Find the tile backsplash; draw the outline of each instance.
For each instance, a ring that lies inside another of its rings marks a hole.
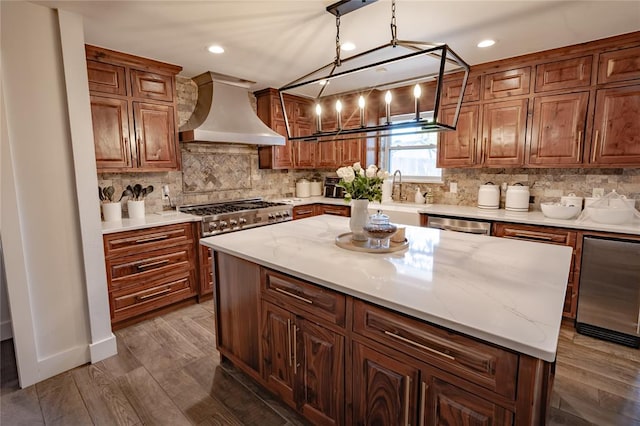
[[[118,196],[128,184],[154,185],[155,191],[146,198],[146,209],[149,214],[163,209],[161,186],[169,185],[172,203],[181,205],[253,197],[269,199],[295,196],[295,182],[302,177],[310,177],[316,172],[321,176],[335,176],[335,170],[267,170],[258,168],[258,151],[256,146],[236,144],[211,144],[189,143],[181,145],[182,171],[158,173],[108,173],[97,175],[100,186],[113,185]],[[444,169],[442,184],[424,184],[404,183],[402,191],[404,200],[411,201],[417,189],[425,192],[431,187],[435,203],[472,206],[476,204],[479,186],[489,181],[499,185],[505,182],[510,185],[520,183],[530,186],[530,192],[534,199],[533,209],[538,210],[541,202],[559,200],[560,196],[574,193],[579,196],[590,196],[593,188],[602,188],[607,192],[613,190],[640,201],[640,169]],[[177,76],[177,106],[179,125],[185,123],[191,115],[197,99],[197,85],[190,79]],[[451,181],[457,183],[458,192],[453,194],[448,191]]]

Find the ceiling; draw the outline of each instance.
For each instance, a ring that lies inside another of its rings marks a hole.
[[[183,66],[182,76],[192,77],[205,71],[222,73],[257,82],[251,90],[269,87],[281,87],[301,76],[333,61],[335,54],[336,18],[324,9],[334,1],[308,0],[268,1],[264,0],[204,1],[35,1],[37,3],[78,13],[84,17],[85,39],[87,43]],[[396,15],[399,40],[445,42],[471,65],[640,30],[640,1],[422,1],[396,0]],[[357,44],[355,52],[343,53],[343,57],[382,45],[390,41],[391,0],[380,0],[341,18],[340,39]],[[207,46],[220,43],[226,52],[218,56],[207,52]],[[486,37],[498,41],[493,47],[481,49],[475,45]]]

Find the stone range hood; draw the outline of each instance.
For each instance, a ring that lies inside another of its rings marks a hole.
[[[248,81],[208,71],[193,78],[198,87],[198,97],[196,106],[189,120],[179,128],[181,142],[237,143],[251,145],[285,145],[285,138],[274,131],[261,121],[250,104],[249,93],[249,87],[254,83]]]

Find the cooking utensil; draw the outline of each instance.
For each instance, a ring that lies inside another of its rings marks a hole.
[[[134,197],[136,201],[140,200],[140,197],[142,190],[143,189],[141,184],[135,184],[133,188],[133,191]]]
[[[103,193],[103,189],[99,186],[98,185],[98,189],[99,197],[100,201],[105,201],[105,198]]]
[[[154,191],[154,189],[153,185],[150,185],[145,188],[145,196],[148,195]]]
[[[113,196],[115,192],[115,190],[113,186],[108,186],[103,189],[103,192],[106,198],[109,202],[113,202]]]
[[[117,201],[121,201],[125,196],[128,197],[132,197],[133,195],[133,193],[131,189],[128,189],[131,187],[129,186],[125,189],[121,195],[120,199]]]

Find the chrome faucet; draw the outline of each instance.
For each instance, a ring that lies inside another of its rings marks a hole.
[[[396,175],[400,176],[399,177],[399,182],[398,184],[399,188],[398,201],[402,201],[402,177],[401,172],[399,169],[394,171],[392,181],[392,192],[391,196],[392,200],[396,201],[396,198],[394,197],[396,184]]]

